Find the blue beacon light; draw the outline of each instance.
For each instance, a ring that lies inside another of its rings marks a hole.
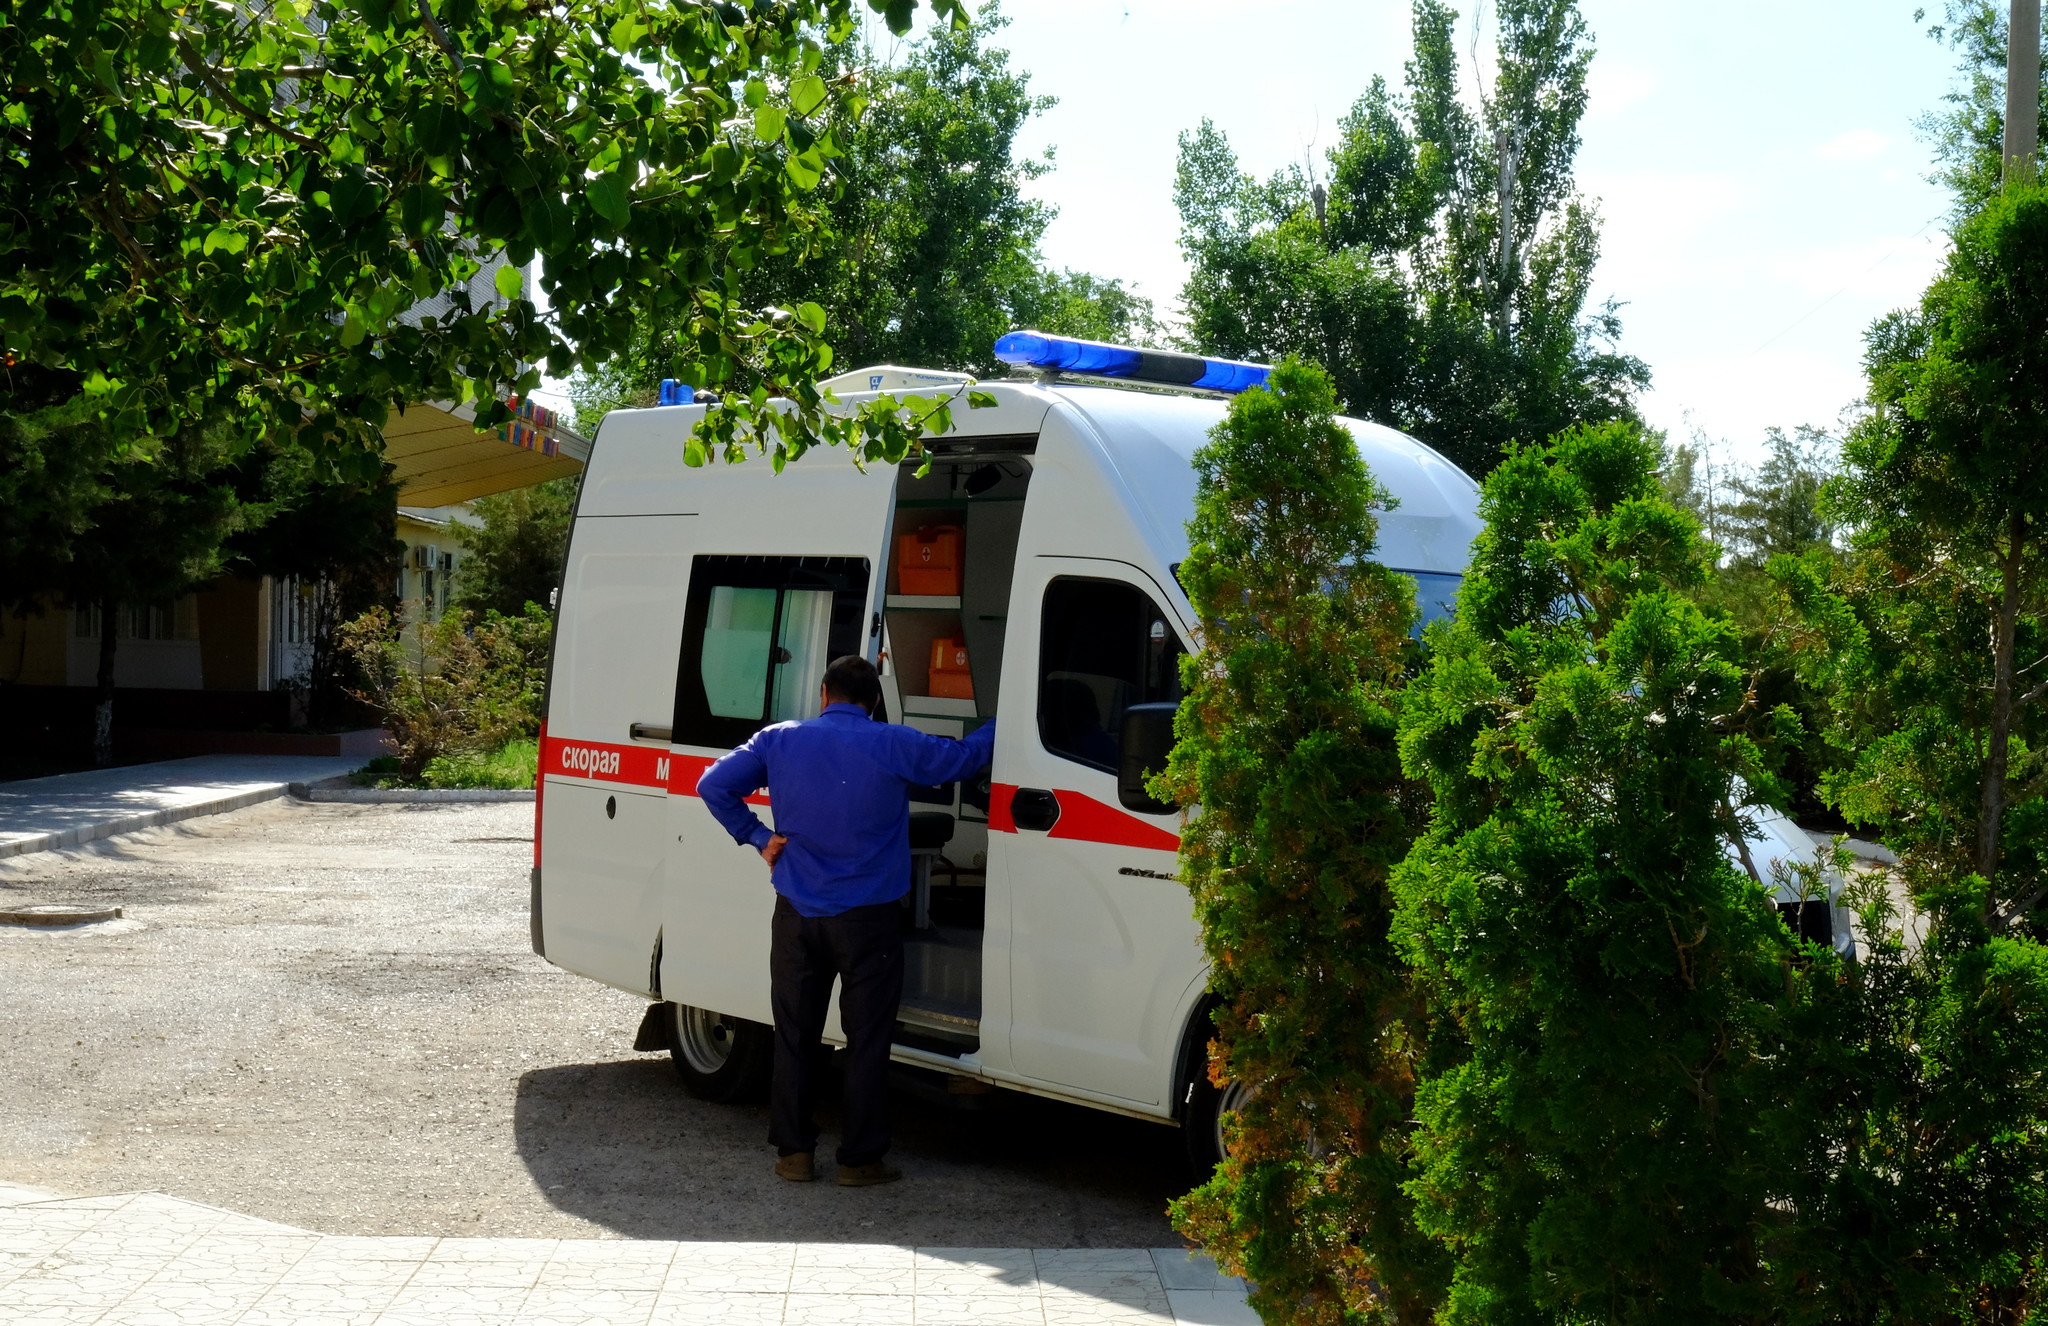
[[[711,391],[694,388],[689,382],[675,379],[663,379],[658,386],[658,405],[717,404],[717,398]]]
[[[1052,370],[1233,393],[1264,385],[1272,370],[1268,366],[1172,352],[1120,346],[1026,330],[1009,332],[995,341],[995,358],[1004,363]]]

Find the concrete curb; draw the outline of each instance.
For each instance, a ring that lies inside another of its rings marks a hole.
[[[532,802],[536,796],[532,789],[387,789],[352,787],[341,788],[295,783],[289,789],[292,796],[306,801],[369,804],[392,804],[454,802],[459,803]]]
[[[138,813],[96,823],[0,843],[0,858],[80,846],[96,840],[202,816],[228,812],[286,795],[290,784],[276,783],[191,804]]]

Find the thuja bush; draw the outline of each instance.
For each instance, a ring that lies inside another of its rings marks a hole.
[[[1778,1073],[1813,986],[1832,980],[1833,959],[1798,942],[1777,918],[1741,844],[1747,807],[1781,791],[1770,769],[1770,746],[1792,735],[1789,714],[1759,711],[1733,627],[1701,610],[1691,595],[1710,573],[1714,555],[1693,520],[1661,497],[1656,443],[1631,424],[1579,428],[1510,454],[1483,484],[1481,534],[1452,624],[1431,629],[1429,666],[1406,693],[1400,739],[1407,770],[1433,791],[1433,821],[1395,877],[1396,933],[1433,1019],[1411,1138],[1416,1217],[1455,1265],[1439,1321],[1500,1326],[1529,1322],[1684,1322],[1769,1319],[1772,1285],[1757,1242],[1770,1222],[1778,1157],[1808,1135],[1771,1108],[1787,1083]]]
[[[1174,1206],[1175,1221],[1228,1269],[1254,1279],[1253,1303],[1269,1323],[1323,1323],[1389,1315],[1401,1321],[1425,1320],[1445,1273],[1439,1252],[1416,1232],[1401,1185],[1416,1027],[1410,985],[1389,936],[1389,877],[1419,828],[1420,789],[1401,774],[1394,705],[1414,616],[1414,582],[1375,563],[1376,511],[1392,504],[1335,414],[1332,384],[1320,368],[1290,359],[1274,369],[1269,387],[1240,394],[1195,460],[1199,483],[1189,556],[1179,572],[1200,621],[1199,650],[1187,659],[1176,749],[1158,790],[1199,811],[1184,828],[1181,869],[1195,899],[1217,1000],[1210,1079],[1256,1086],[1235,1117],[1228,1156],[1208,1182]]]

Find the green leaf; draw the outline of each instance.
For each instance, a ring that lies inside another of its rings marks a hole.
[[[781,108],[770,105],[762,105],[755,110],[753,124],[756,137],[764,142],[778,141],[781,137],[785,126],[786,114]]]
[[[523,288],[523,274],[520,268],[512,265],[508,262],[497,270],[494,276],[494,286],[500,296],[508,300],[518,299]]]
[[[629,54],[635,50],[641,39],[649,30],[648,26],[637,17],[630,15],[621,19],[613,25],[610,31],[610,41],[612,48],[622,54]]]
[[[585,190],[585,196],[594,210],[615,227],[624,230],[630,218],[630,201],[627,187],[617,174],[604,174],[590,181]]]
[[[566,245],[572,237],[570,216],[561,198],[551,192],[542,192],[527,199],[522,209],[523,232],[540,252],[554,252]]]
[[[464,118],[456,107],[440,101],[432,101],[419,106],[411,114],[407,123],[414,143],[428,156],[447,156],[459,145]]]
[[[237,231],[224,226],[216,226],[205,238],[202,253],[209,256],[219,251],[224,251],[230,254],[240,254],[247,245],[246,237]]]
[[[826,85],[822,79],[814,75],[799,79],[790,87],[790,105],[798,115],[808,116],[825,104],[828,94]]]
[[[807,190],[815,189],[822,178],[822,165],[817,160],[815,153],[808,152],[789,155],[785,161],[785,171],[800,188]]]
[[[745,85],[743,91],[743,101],[749,108],[756,108],[766,103],[768,92],[767,85],[761,79],[750,79]]]
[[[400,197],[401,224],[406,234],[416,236],[428,234],[439,228],[446,212],[444,199],[440,191],[429,184],[422,182],[408,187]]]
[[[816,303],[807,301],[799,305],[795,312],[796,319],[814,334],[823,334],[826,323],[826,314],[823,308]]]

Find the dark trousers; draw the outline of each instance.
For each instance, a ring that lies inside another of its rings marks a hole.
[[[843,1166],[877,1162],[890,1146],[887,1097],[890,1044],[905,981],[900,904],[896,902],[854,908],[830,917],[805,917],[778,894],[772,925],[771,990],[775,1039],[770,1140],[782,1155],[815,1151],[819,1132],[815,1119],[817,1058],[835,976],[841,984],[840,1018],[849,1043],[844,1085],[842,1137],[836,1160]]]

